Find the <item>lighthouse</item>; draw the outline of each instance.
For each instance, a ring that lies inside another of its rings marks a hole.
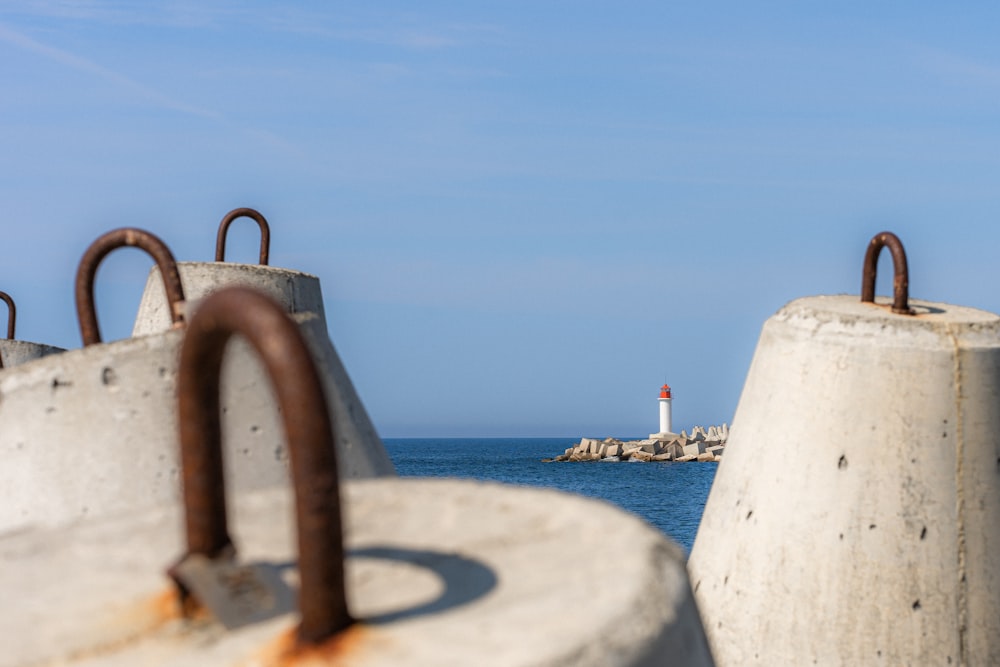
[[[665,383],[661,388],[659,398],[659,433],[672,433],[671,426],[671,388]]]

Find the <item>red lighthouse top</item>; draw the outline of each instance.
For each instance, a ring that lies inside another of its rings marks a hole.
[[[661,399],[667,399],[671,398],[671,388],[666,383],[661,387],[660,396]]]

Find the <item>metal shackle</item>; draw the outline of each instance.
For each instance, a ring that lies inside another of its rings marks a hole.
[[[93,296],[94,278],[101,262],[112,250],[127,246],[140,248],[152,256],[159,269],[170,308],[171,318],[174,329],[184,325],[182,309],[185,297],[177,265],[172,253],[163,241],[150,232],[135,228],[119,228],[106,233],[93,242],[84,253],[78,268],[75,284],[75,294],[78,319],[84,346],[100,343],[101,338]]]
[[[242,217],[249,217],[258,223],[261,235],[259,257],[259,265],[268,265],[269,255],[270,235],[269,226],[263,215],[254,209],[245,207],[235,209],[226,214],[221,221],[218,230],[216,247],[215,262],[224,262],[225,250],[228,228],[233,221]]]
[[[226,342],[235,334],[243,336],[259,356],[272,383],[287,438],[295,500],[300,580],[298,641],[316,645],[351,624],[346,602],[338,470],[332,425],[318,371],[299,328],[272,299],[252,289],[235,285],[208,296],[188,323],[182,346],[178,376],[179,421],[187,552],[212,558],[223,557],[233,549],[227,525],[220,415],[220,374]]]
[[[906,256],[902,243],[896,235],[890,232],[881,232],[873,237],[869,244],[864,258],[861,297],[862,302],[874,303],[875,297],[875,287],[877,268],[877,261],[883,247],[888,247],[892,256],[894,268],[894,298],[892,308],[893,313],[910,315],[914,314],[908,305],[908,270]]]

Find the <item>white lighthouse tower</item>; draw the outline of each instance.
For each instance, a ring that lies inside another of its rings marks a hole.
[[[665,434],[672,433],[671,426],[671,388],[666,383],[661,387],[659,399],[659,434]]]

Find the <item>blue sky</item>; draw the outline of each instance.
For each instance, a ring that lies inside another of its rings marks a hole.
[[[182,260],[211,260],[220,216],[237,205],[259,208],[272,223],[272,264],[316,273],[322,281],[331,336],[383,436],[641,435],[657,429],[657,389],[665,380],[673,386],[675,427],[731,421],[762,323],[790,299],[816,294],[857,293],[866,241],[884,228],[897,232],[909,251],[911,296],[1000,312],[1000,39],[1000,5],[913,3],[422,2],[342,3],[23,1],[0,1],[0,195],[3,237],[0,286],[19,302],[18,338],[78,348],[72,282],[79,256],[94,238],[115,226],[139,226],[159,234]],[[99,314],[107,338],[127,336],[150,261],[131,249],[109,257],[98,276]],[[250,223],[231,233],[229,258],[253,261],[256,241]],[[886,256],[879,292],[892,284]]]

